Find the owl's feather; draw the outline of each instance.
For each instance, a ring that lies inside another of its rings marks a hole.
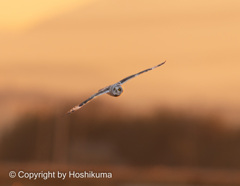
[[[69,114],[70,114],[74,112],[82,107],[96,97],[109,92],[109,88],[104,88],[106,89],[100,90],[95,94],[91,96],[91,97],[84,101],[80,104],[74,107],[66,113]]]
[[[112,85],[111,85],[99,90],[97,93],[92,95],[91,97],[84,101],[80,104],[74,107],[69,111],[68,110],[67,114],[70,114],[74,112],[82,107],[96,97],[106,93],[110,93],[110,95],[114,95],[112,91],[114,90],[110,87],[112,87],[117,85],[121,87],[122,84],[127,82],[129,80],[143,73],[147,72],[156,68],[164,64],[167,61],[164,61],[164,62],[157,65],[151,68],[149,68],[140,72],[129,76]],[[120,95],[122,92],[121,90],[121,92]]]
[[[118,82],[120,84],[122,84],[135,77],[143,73],[147,72],[156,68],[164,64],[166,61],[164,61],[164,62],[155,66],[151,68],[149,68],[140,72],[129,76],[123,79]]]

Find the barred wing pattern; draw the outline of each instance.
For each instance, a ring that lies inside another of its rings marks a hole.
[[[96,97],[109,92],[109,87],[106,88],[99,90],[100,91],[95,94],[91,96],[91,97],[84,101],[80,104],[74,107],[66,113],[69,114],[70,114],[74,112],[82,107]]]
[[[123,79],[118,82],[120,84],[122,84],[135,77],[143,73],[147,72],[156,68],[164,64],[166,61],[164,61],[164,62],[153,67],[142,71],[138,73],[131,75]]]
[[[125,83],[129,80],[139,75],[152,70],[164,64],[167,61],[164,61],[164,62],[157,65],[151,68],[147,69],[135,74],[129,76],[112,85],[111,85],[99,90],[97,93],[93,95],[89,98],[80,104],[74,107],[69,111],[66,113],[68,114],[72,113],[79,109],[89,102],[90,101],[96,97],[106,93],[110,93],[110,95],[117,96],[114,93],[114,88],[117,86],[122,89],[121,85]],[[118,97],[122,92],[122,91],[117,95]]]

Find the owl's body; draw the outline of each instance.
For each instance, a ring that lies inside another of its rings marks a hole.
[[[164,62],[160,64],[151,68],[144,70],[136,74],[134,74],[125,78],[114,84],[106,87],[102,89],[100,89],[97,93],[93,95],[89,98],[80,104],[74,107],[69,111],[66,113],[69,114],[79,109],[90,101],[94,98],[101,95],[106,93],[112,96],[116,97],[120,96],[123,92],[123,89],[122,84],[131,79],[143,73],[147,72],[156,68],[164,64],[166,62]]]

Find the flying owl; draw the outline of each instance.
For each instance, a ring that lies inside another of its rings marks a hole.
[[[84,101],[80,104],[74,107],[66,113],[69,114],[70,114],[81,108],[90,101],[96,97],[107,93],[108,94],[111,96],[117,97],[121,95],[123,93],[123,89],[122,85],[128,81],[129,80],[143,73],[147,72],[156,68],[164,64],[166,61],[162,62],[162,63],[155,66],[151,68],[149,68],[140,72],[129,76],[125,78],[114,84],[108,86],[99,90],[98,92],[94,94],[86,100]]]

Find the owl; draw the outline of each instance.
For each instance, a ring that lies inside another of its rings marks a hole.
[[[163,62],[151,68],[149,68],[140,72],[129,76],[125,78],[114,84],[108,86],[99,90],[98,92],[94,94],[90,97],[84,101],[80,104],[74,107],[65,114],[70,114],[81,108],[93,99],[98,96],[105,94],[107,94],[111,96],[117,97],[119,96],[123,93],[123,89],[122,85],[128,81],[129,80],[139,75],[152,70],[164,64],[165,64],[166,61]]]

